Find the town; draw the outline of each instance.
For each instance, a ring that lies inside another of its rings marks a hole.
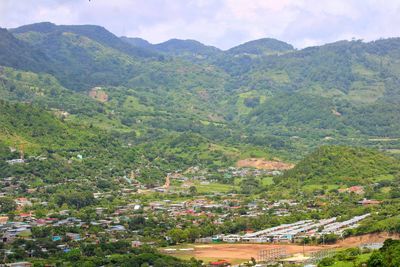
[[[298,216],[309,219],[310,214],[319,214],[326,208],[321,195],[314,196],[314,200],[322,203],[317,205],[309,199],[305,201],[290,199],[269,200],[265,198],[255,198],[241,192],[241,186],[233,184],[222,184],[220,179],[227,179],[231,181],[253,177],[273,183],[273,178],[282,174],[279,170],[261,170],[250,168],[231,167],[217,170],[216,174],[198,167],[192,167],[182,173],[177,171],[166,176],[164,185],[149,187],[137,181],[134,171],[124,177],[116,178],[122,185],[118,192],[99,190],[86,196],[82,201],[89,201],[89,209],[82,211],[68,208],[68,205],[54,203],[54,199],[42,198],[41,190],[50,190],[51,185],[47,185],[43,188],[28,186],[24,180],[7,177],[1,180],[1,197],[11,199],[11,203],[1,203],[16,208],[0,216],[0,234],[4,249],[0,250],[3,256],[10,259],[18,259],[17,252],[8,245],[14,244],[19,240],[32,241],[40,237],[47,237],[51,242],[39,243],[33,248],[24,252],[32,256],[58,250],[58,253],[68,253],[82,243],[97,244],[104,241],[113,243],[122,240],[129,242],[132,248],[144,246],[160,247],[187,242],[208,244],[221,242],[226,243],[252,243],[256,244],[269,243],[293,243],[300,244],[314,240],[322,244],[332,242],[332,237],[339,238],[345,237],[349,230],[357,228],[362,221],[372,214],[366,213],[347,218],[329,217],[325,218],[296,220]],[[347,188],[339,189],[336,194],[355,196],[355,205],[362,207],[380,205],[380,201],[364,199],[364,186],[354,186]],[[270,219],[275,226],[262,229],[253,228],[252,223],[261,218]],[[334,197],[324,196],[331,206],[335,204]],[[65,202],[71,205],[79,205],[74,202]],[[172,251],[168,250],[161,250],[167,253]],[[232,225],[235,220],[238,224]]]

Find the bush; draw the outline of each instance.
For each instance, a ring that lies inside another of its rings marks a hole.
[[[334,264],[335,262],[334,258],[330,257],[328,257],[323,259],[318,263],[318,267],[325,266],[330,266]]]

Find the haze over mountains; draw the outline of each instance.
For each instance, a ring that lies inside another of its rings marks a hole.
[[[88,25],[57,25],[45,22],[0,31],[0,55],[1,75],[0,94],[3,99],[13,102],[33,103],[41,108],[66,113],[66,121],[81,125],[90,125],[112,133],[125,144],[146,144],[154,149],[162,143],[172,155],[189,153],[192,161],[220,161],[221,157],[233,159],[248,151],[267,149],[271,157],[276,155],[296,161],[313,148],[322,144],[346,144],[370,146],[396,153],[399,149],[400,121],[400,39],[394,38],[365,43],[360,41],[340,41],[330,44],[298,50],[284,42],[268,38],[248,42],[224,51],[193,40],[172,39],[161,44],[152,44],[140,38],[118,37],[100,26]],[[201,151],[214,153],[211,158],[202,158]],[[189,145],[186,139],[197,140],[195,145]]]

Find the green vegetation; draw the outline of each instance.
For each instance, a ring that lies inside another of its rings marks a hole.
[[[395,240],[389,239],[384,242],[383,247],[378,250],[372,252],[366,251],[362,251],[357,248],[352,248],[338,252],[334,257],[329,258],[325,258],[318,263],[318,266],[341,267],[363,266],[374,267],[394,267],[400,265],[400,240]]]
[[[132,248],[130,241],[140,240],[156,247],[191,242],[198,238],[221,234],[237,234],[307,219],[337,218],[341,221],[367,213],[372,214],[356,228],[345,230],[344,236],[381,232],[400,233],[399,206],[400,165],[397,153],[400,149],[400,59],[399,39],[389,39],[366,43],[360,41],[340,42],[296,51],[291,45],[272,39],[255,40],[225,51],[190,40],[171,40],[155,46],[143,40],[117,37],[100,26],[59,26],[49,23],[39,23],[10,30],[0,29],[0,174],[5,196],[0,197],[0,211],[13,219],[23,220],[32,211],[39,220],[52,216],[61,221],[72,216],[82,221],[81,225],[56,227],[52,223],[22,232],[14,242],[4,245],[11,252],[7,261],[30,259],[37,265],[65,263],[72,266],[200,266],[200,262],[193,260],[184,261],[160,254],[152,247]],[[389,240],[379,252],[365,253],[351,248],[321,262],[321,266],[346,266],[350,262],[358,265],[366,262],[371,266],[397,266],[398,243]],[[283,173],[233,167],[239,159],[260,158],[298,163],[294,168]],[[64,250],[50,237],[68,234],[86,235],[84,241],[61,240],[70,246]],[[310,244],[336,241],[340,235],[331,234],[307,240]],[[24,206],[14,200],[20,197],[33,199],[31,203]],[[167,175],[171,177],[171,187],[163,186]],[[363,198],[375,200],[371,205],[362,205]]]
[[[396,159],[374,150],[363,148],[335,146],[324,146],[319,148],[312,153],[297,164],[295,168],[286,172],[283,179],[291,179],[300,181],[307,184],[314,184],[312,183],[324,184],[349,185],[347,186],[372,183],[381,179],[379,177],[387,175],[386,179],[399,175],[399,161]]]
[[[394,267],[399,265],[400,263],[400,241],[388,239],[389,240],[386,240],[383,247],[377,252],[373,253],[368,261],[368,266],[375,267],[385,266],[390,267]]]
[[[277,54],[294,50],[293,46],[284,42],[274,39],[266,38],[256,40],[247,42],[238,46],[232,48],[227,51],[229,54],[236,55],[266,55]]]
[[[296,51],[291,45],[272,39],[261,39],[238,46],[225,52],[190,40],[173,40],[157,45],[129,42],[129,38],[120,39],[100,26],[59,26],[49,23],[38,23],[3,32],[9,41],[3,43],[5,53],[0,64],[21,69],[13,58],[28,52],[29,59],[22,69],[48,74],[12,74],[8,68],[5,72],[5,91],[2,98],[20,101],[34,101],[47,108],[55,108],[75,114],[79,114],[78,121],[83,122],[91,121],[101,127],[143,136],[164,135],[168,132],[175,131],[183,132],[194,131],[218,143],[223,139],[230,142],[268,147],[274,154],[297,161],[313,148],[326,144],[357,144],[395,151],[399,148],[399,142],[383,143],[370,143],[369,138],[396,137],[400,135],[397,75],[398,38],[366,43],[358,41],[336,43]],[[102,104],[79,96],[86,94],[95,86],[101,86],[110,99]],[[35,51],[47,59],[45,63],[33,55]],[[19,48],[25,52],[15,52],[12,47]],[[82,94],[71,94],[71,90]]]

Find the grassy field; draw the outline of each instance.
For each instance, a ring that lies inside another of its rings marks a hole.
[[[350,261],[345,261],[347,262],[341,261],[339,261],[329,267],[349,267],[360,266],[360,265],[368,260],[371,254],[372,253],[366,253],[368,254],[363,254],[358,256],[355,260],[354,262]]]
[[[171,254],[171,255],[183,260],[189,260],[194,257],[190,254]],[[203,257],[199,260],[201,260],[205,263],[213,262],[218,260],[220,259],[207,257]],[[228,261],[232,264],[240,264],[244,262],[244,260],[240,259],[231,259]]]
[[[324,190],[338,189],[339,187],[338,185],[330,184],[311,184],[307,185],[304,185],[303,188],[305,190],[311,191],[319,189],[318,190],[326,189]]]
[[[261,178],[261,182],[263,186],[268,186],[274,184],[273,177],[263,177],[265,178]]]
[[[238,186],[233,186],[235,185],[216,183],[202,184],[198,182],[197,181],[194,185],[199,193],[210,193],[217,192],[226,193],[230,191],[235,189],[239,189]]]

